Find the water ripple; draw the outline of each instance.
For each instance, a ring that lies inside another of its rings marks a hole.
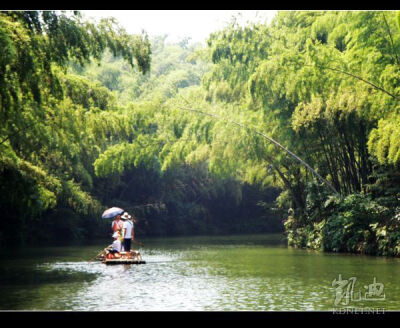
[[[331,284],[333,279],[341,272],[345,278],[356,274],[360,279],[361,288],[376,276],[385,283],[388,299],[384,306],[389,309],[400,309],[400,275],[399,262],[373,258],[325,255],[275,247],[267,247],[261,244],[235,246],[227,244],[207,246],[203,245],[190,245],[191,240],[186,248],[181,243],[175,248],[170,245],[164,248],[160,245],[143,250],[142,255],[146,262],[146,265],[124,265],[108,266],[99,262],[78,261],[57,259],[36,265],[25,285],[21,279],[11,285],[3,287],[2,291],[13,295],[13,302],[8,305],[26,309],[51,310],[118,311],[192,311],[196,310],[221,311],[251,311],[302,310],[307,311],[332,309],[334,295]]]

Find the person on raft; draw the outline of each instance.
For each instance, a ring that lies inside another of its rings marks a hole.
[[[120,255],[121,249],[120,233],[117,230],[112,236],[114,239],[113,243],[109,246],[107,248],[105,251],[105,256],[108,260],[109,259],[121,258],[121,253]]]
[[[119,232],[115,232],[113,235],[114,240],[111,246],[112,247],[110,251],[112,253],[121,252],[121,247],[120,234]]]
[[[114,221],[112,221],[112,225],[111,225],[113,233],[114,232],[120,232],[122,230],[123,226],[123,221],[121,221],[121,215],[117,215]]]
[[[132,221],[129,219],[133,218],[126,212],[120,217],[123,221],[122,231],[123,241],[123,245],[124,251],[130,254],[131,246],[131,241],[134,240],[134,225]]]

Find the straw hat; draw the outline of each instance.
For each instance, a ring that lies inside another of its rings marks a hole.
[[[121,219],[126,220],[131,219],[131,214],[130,216],[127,212],[123,212],[125,213],[121,216]]]

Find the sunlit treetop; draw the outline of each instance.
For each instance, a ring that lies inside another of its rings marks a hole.
[[[61,96],[62,92],[58,80],[53,72],[54,65],[64,68],[72,58],[82,65],[89,62],[93,59],[100,59],[105,49],[109,49],[115,56],[122,56],[132,67],[135,61],[140,71],[146,73],[150,67],[150,44],[146,35],[130,35],[113,20],[105,19],[96,24],[82,20],[78,12],[70,16],[63,13],[59,14],[53,11],[6,11],[0,13],[0,42],[3,54],[0,60],[0,107],[4,114],[5,109],[9,110],[21,103],[22,99],[31,99],[40,104],[45,93]]]

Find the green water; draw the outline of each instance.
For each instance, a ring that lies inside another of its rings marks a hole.
[[[243,310],[261,311],[296,310],[309,311],[338,309],[343,307],[395,310],[400,310],[400,259],[343,254],[326,253],[288,248],[281,235],[253,235],[243,236],[143,239],[144,246],[140,250],[146,265],[127,265],[107,266],[101,263],[87,261],[107,245],[107,241],[98,244],[61,247],[32,248],[12,253],[0,251],[0,310],[83,310],[87,311],[184,310],[232,311]],[[335,306],[335,289],[331,283],[340,276],[344,279],[355,278],[354,295],[361,291],[362,300],[355,296],[346,305],[344,301]],[[374,282],[374,278],[384,289],[375,300],[365,299],[366,287]]]

